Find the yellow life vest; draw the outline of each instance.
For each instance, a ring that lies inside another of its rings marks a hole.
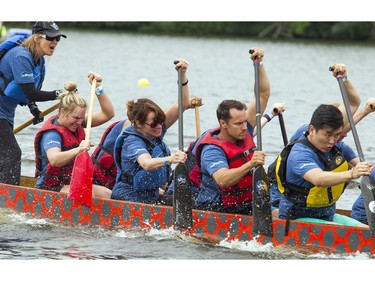
[[[344,159],[340,150],[335,145],[333,148],[333,156],[329,158],[326,157],[319,151],[306,139],[302,139],[290,143],[285,147],[277,158],[276,169],[276,177],[278,189],[286,198],[286,199],[295,204],[302,207],[307,207],[314,208],[325,207],[333,205],[340,197],[344,191],[348,183],[344,183],[328,187],[317,187],[319,186],[307,187],[299,186],[286,181],[286,164],[290,152],[295,143],[300,143],[309,147],[315,151],[320,159],[324,162],[324,171],[339,172],[347,171],[349,168],[348,162]]]

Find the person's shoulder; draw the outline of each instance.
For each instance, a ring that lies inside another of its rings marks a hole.
[[[205,144],[202,149],[202,156],[203,154],[212,155],[225,154],[222,148],[216,145],[212,144]]]
[[[52,129],[50,130],[49,130],[45,132],[44,133],[42,137],[43,140],[61,140],[61,138],[62,138],[60,134],[57,130]]]
[[[315,153],[315,151],[310,147],[300,142],[296,142],[293,146],[291,150],[291,153],[295,154],[304,153],[304,154],[309,153]],[[301,139],[303,139],[302,137]],[[299,157],[301,157],[300,155]]]
[[[7,54],[11,55],[9,56],[19,57],[23,57],[32,58],[32,56],[29,50],[26,48],[22,46],[16,46],[11,49],[7,51]]]
[[[336,143],[335,146],[341,151],[354,151],[353,148],[344,142],[342,141],[340,141]]]
[[[304,124],[300,126],[297,129],[290,138],[290,141],[298,140],[303,134],[304,132],[308,131],[308,124]]]
[[[339,148],[348,147],[350,146],[348,145],[344,142],[342,141],[340,141],[336,143],[335,146]]]

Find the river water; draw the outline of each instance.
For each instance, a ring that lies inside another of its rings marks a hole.
[[[195,38],[92,32],[82,32],[67,30],[67,39],[62,38],[53,56],[47,59],[47,74],[43,88],[47,90],[62,88],[66,81],[77,81],[80,93],[89,100],[90,86],[87,80],[87,73],[91,70],[102,74],[104,87],[114,103],[116,115],[109,123],[91,130],[91,142],[97,144],[106,127],[110,122],[126,118],[126,100],[149,97],[165,108],[177,100],[177,73],[172,62],[179,57],[189,60],[188,78],[191,94],[202,97],[205,105],[199,109],[201,132],[217,125],[215,110],[219,102],[224,99],[237,99],[248,103],[253,94],[254,73],[248,50],[254,46],[265,49],[264,63],[271,82],[271,96],[268,108],[275,102],[286,102],[284,117],[288,137],[300,125],[309,121],[312,111],[321,103],[341,102],[341,95],[337,81],[327,69],[332,63],[345,63],[348,69],[348,78],[352,80],[361,95],[363,105],[368,98],[375,95],[373,77],[374,45],[327,42],[298,42],[262,41],[257,39]],[[66,260],[75,259],[90,260],[94,259],[129,260],[216,260],[251,260],[255,266],[261,266],[260,260],[326,260],[367,260],[372,258],[362,254],[328,256],[313,254],[302,254],[286,249],[275,249],[249,243],[234,243],[212,246],[187,240],[172,230],[141,232],[137,231],[115,232],[97,228],[63,227],[48,221],[33,219],[0,210],[0,259],[13,260],[47,260],[51,259]],[[23,152],[22,174],[32,176],[34,172],[34,162],[33,139],[41,124],[29,126],[16,135]],[[263,150],[267,151],[267,165],[271,163],[283,146],[279,124],[276,118],[262,130]],[[375,162],[372,131],[375,115],[369,115],[356,126],[366,161]],[[184,148],[196,137],[194,109],[184,112]],[[350,208],[360,191],[355,188],[348,190],[338,204],[338,208]],[[166,141],[174,152],[178,146],[178,126],[177,122],[166,135]],[[18,107],[16,114],[16,125],[32,118],[26,107]],[[147,87],[139,87],[136,82],[141,78],[147,78],[151,84]],[[156,263],[156,270],[163,276],[168,265]],[[47,102],[38,104],[42,111],[55,103]],[[345,140],[355,148],[353,139],[350,134]],[[190,268],[201,264],[191,263]],[[99,108],[96,101],[94,111]],[[215,263],[214,268],[222,264]]]

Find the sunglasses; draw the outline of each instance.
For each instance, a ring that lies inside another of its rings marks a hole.
[[[151,124],[145,122],[143,123],[151,127],[152,128],[156,128],[159,124],[161,125],[164,123],[158,120],[154,120]]]
[[[62,36],[50,37],[44,34],[41,34],[41,38],[42,37],[48,41],[49,41],[53,42],[51,41],[56,40],[58,42],[60,41],[61,37]]]

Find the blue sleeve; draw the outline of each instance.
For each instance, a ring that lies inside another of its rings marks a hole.
[[[133,159],[135,163],[136,160],[137,162],[138,157],[143,154],[147,153],[149,154],[146,143],[140,138],[135,136],[130,136],[124,141],[122,149],[122,159]]]
[[[17,56],[16,55],[13,62],[12,63],[12,69],[15,83],[19,84],[23,84],[34,83],[33,69],[34,69],[33,63],[31,59],[32,58],[27,55],[21,54]]]
[[[54,129],[43,134],[41,141],[42,155],[46,155],[44,154],[50,149],[56,147],[61,149],[62,147],[62,142],[61,135],[56,131]]]
[[[298,140],[305,131],[308,131],[308,127],[309,125],[307,124],[303,124],[305,125],[301,125],[294,133],[290,138],[289,141],[293,141]]]
[[[287,163],[286,180],[297,185],[306,186],[311,186],[311,183],[307,182],[303,177],[308,171],[312,169],[317,168],[323,169],[325,164],[321,162],[317,154],[311,149],[301,144],[295,144],[288,158]]]
[[[215,145],[205,145],[202,150],[201,157],[201,167],[202,171],[206,171],[210,176],[218,170],[222,168],[229,168],[229,167],[226,156],[222,149]]]
[[[254,128],[248,121],[247,123],[247,129],[251,136],[254,137],[253,132],[254,134]]]

